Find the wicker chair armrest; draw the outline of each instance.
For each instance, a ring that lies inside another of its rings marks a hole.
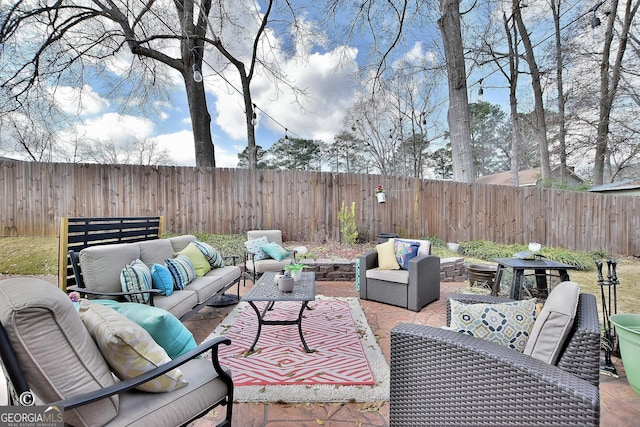
[[[145,373],[133,378],[119,382],[111,386],[105,388],[51,403],[49,405],[65,409],[70,409],[91,403],[96,401],[134,388],[144,383],[170,371],[182,365],[208,351],[212,351],[212,360],[213,368],[228,387],[228,402],[232,402],[233,398],[233,384],[231,376],[223,369],[219,363],[218,356],[218,348],[220,344],[230,345],[231,340],[224,337],[216,337],[200,345],[196,348],[176,358],[165,364]]]
[[[600,410],[598,387],[556,367],[537,360],[511,349],[494,343],[445,329],[413,324],[400,324],[391,330],[390,426],[414,426],[416,420],[426,420],[429,425],[536,425],[540,424],[557,425],[598,425]]]
[[[377,251],[368,251],[360,256],[360,267],[364,269],[364,270],[373,269],[378,267],[378,255]]]

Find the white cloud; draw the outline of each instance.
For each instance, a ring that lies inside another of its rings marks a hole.
[[[76,115],[85,116],[98,114],[108,108],[110,104],[108,100],[98,95],[89,85],[85,85],[80,88],[65,86],[59,86],[51,91],[54,100],[59,107],[66,113]]]
[[[259,113],[259,125],[283,134],[285,126],[294,134],[304,138],[330,140],[342,127],[346,111],[353,104],[354,82],[354,75],[357,71],[356,56],[358,51],[353,48],[339,48],[326,53],[313,53],[303,61],[298,58],[282,59],[280,65],[287,77],[303,94],[295,93],[287,88],[286,84],[274,84],[271,78],[262,74],[256,74],[252,83],[252,97],[255,104],[278,123]],[[246,129],[242,96],[234,91],[230,91],[217,81],[208,88],[216,95],[215,107],[218,114],[215,120],[218,126],[232,139],[239,140],[246,138]],[[225,77],[239,88],[240,84],[239,79],[230,71]]]
[[[85,139],[89,139],[95,141],[119,141],[126,142],[132,139],[141,140],[147,138],[152,134],[154,127],[154,123],[150,120],[146,118],[127,115],[122,115],[118,113],[108,113],[98,117],[89,119],[82,124],[77,125],[75,131],[77,135],[81,135]]]
[[[158,148],[168,150],[170,160],[177,165],[184,166],[196,166],[194,144],[192,131],[184,130],[178,132],[160,135],[153,138],[158,144]],[[237,154],[228,151],[219,145],[215,145],[215,150],[216,167],[237,167]]]

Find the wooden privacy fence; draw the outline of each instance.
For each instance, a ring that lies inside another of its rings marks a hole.
[[[372,241],[377,234],[392,232],[417,237],[435,236],[446,241],[489,240],[504,243],[522,243],[537,241],[545,245],[585,251],[600,250],[623,255],[640,255],[640,198],[527,187],[521,188],[373,175],[294,171],[119,165],[65,164],[0,161],[0,233],[5,236],[56,236],[62,217],[114,217],[163,216],[165,231],[180,233],[205,232],[219,234],[245,233],[249,229],[282,229],[286,240],[336,241],[340,239],[338,212],[342,204],[356,203],[356,222],[369,232]],[[380,183],[387,191],[387,203],[378,204],[374,192]]]

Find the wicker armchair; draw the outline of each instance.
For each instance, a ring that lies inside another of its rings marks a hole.
[[[598,386],[599,380],[600,337],[596,300],[592,294],[581,294],[574,324],[556,366],[550,365],[504,346],[446,329],[413,324],[399,324],[391,332],[390,426],[451,425],[493,426],[534,425],[599,425],[600,407]],[[465,303],[484,302],[504,302],[505,298],[474,295],[456,295],[452,297]],[[448,308],[447,324],[450,320],[450,308]]]
[[[398,306],[417,312],[430,303],[440,298],[440,259],[432,255],[419,255],[409,261],[409,270],[385,270],[381,271],[375,270],[378,266],[378,255],[376,251],[370,251],[361,255],[359,265],[360,287],[360,298]]]

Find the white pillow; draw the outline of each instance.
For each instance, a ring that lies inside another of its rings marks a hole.
[[[98,346],[103,356],[118,378],[124,380],[135,377],[171,361],[165,350],[155,342],[149,333],[140,326],[112,308],[99,304],[93,304],[82,301],[79,313],[83,323]],[[183,387],[188,384],[179,368],[177,368],[137,387],[136,389],[149,392],[167,392]]]
[[[571,330],[576,313],[580,289],[578,284],[574,282],[562,282],[551,291],[537,319],[523,353],[549,364],[556,363],[567,337]]]

